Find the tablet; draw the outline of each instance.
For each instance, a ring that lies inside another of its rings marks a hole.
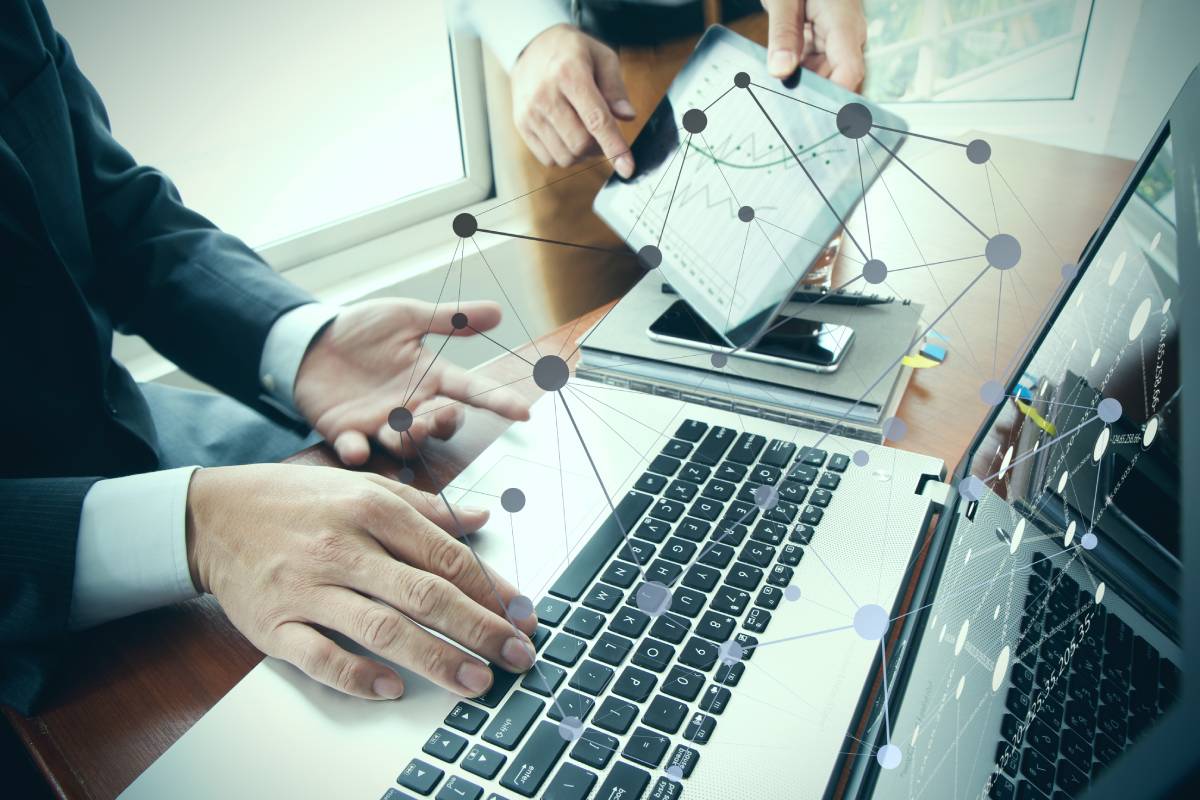
[[[900,118],[805,69],[785,83],[770,77],[765,69],[766,49],[722,26],[710,27],[631,147],[637,170],[628,180],[614,174],[594,200],[593,210],[642,257],[645,268],[657,268],[693,310],[733,347],[744,349],[758,340],[858,202],[903,139],[906,126]],[[868,243],[847,235],[841,247],[856,264],[867,261]]]

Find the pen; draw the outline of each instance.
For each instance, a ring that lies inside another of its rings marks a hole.
[[[876,305],[894,302],[894,297],[875,294],[865,294],[853,292],[833,291],[823,287],[817,288],[799,288],[792,293],[791,302],[815,302],[824,297],[823,303],[830,305]],[[677,291],[667,283],[663,283],[661,289],[663,294],[678,295]]]

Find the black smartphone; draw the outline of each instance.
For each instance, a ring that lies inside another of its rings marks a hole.
[[[795,317],[777,319],[771,328],[751,347],[737,351],[738,356],[746,358],[822,372],[831,372],[836,370],[849,348],[855,332],[848,326]],[[698,317],[683,300],[674,303],[648,327],[648,335],[654,340],[717,352],[731,353],[735,350],[727,343],[706,323]]]

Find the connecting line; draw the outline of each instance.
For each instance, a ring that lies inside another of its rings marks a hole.
[[[871,258],[873,258],[873,246],[869,221],[869,210],[867,200],[867,194],[865,184],[865,180],[861,158],[861,148],[859,140],[855,140],[857,160],[860,174],[860,185],[862,193],[862,202],[868,241],[868,248]]]
[[[625,249],[610,248],[564,241],[529,235],[507,232],[484,228],[478,228],[477,232],[533,241],[561,246],[607,253],[617,255],[634,256],[629,250]]]
[[[1043,451],[1048,447],[1054,444],[1062,439],[1075,433],[1085,426],[1099,419],[1099,416],[1092,416],[1083,422],[1042,444],[1036,450],[1032,450],[1011,462],[1007,468],[1009,470],[1030,457]],[[984,482],[995,480],[1001,473],[998,472],[983,479]]]
[[[660,245],[665,231],[670,211],[673,205],[673,201],[681,179],[686,161],[686,155],[691,146],[692,135],[690,132],[682,148],[682,155],[680,160],[680,164],[675,183],[670,196],[664,215],[663,221],[656,244]]]
[[[437,359],[447,345],[451,337],[447,335],[444,339],[441,345],[435,353],[420,378],[405,399],[403,406],[407,407],[409,403],[419,390],[421,385],[426,377],[429,373]]]
[[[522,319],[516,311],[516,306],[511,300],[495,273],[479,245],[472,235],[471,240],[491,276],[504,297],[506,302],[516,318],[526,335],[530,343],[539,357],[542,355],[540,349]]]
[[[469,540],[453,506],[445,495],[444,488],[438,488],[437,493],[444,504],[454,524],[457,538],[465,544],[488,583],[493,599],[516,634],[524,636],[515,622],[501,596],[489,570],[482,561]],[[541,668],[540,663],[531,646],[530,653],[533,669],[546,686],[552,685],[553,681],[548,681]],[[417,455],[427,473],[432,477],[433,473],[417,445],[410,432],[406,431],[412,448]],[[568,716],[560,704],[557,695],[551,699],[563,720]]]
[[[986,255],[981,253],[976,255],[943,260],[921,264],[895,268],[889,267],[888,272],[889,274],[902,271],[906,271],[916,269],[921,269],[936,265],[951,263],[955,263],[968,260],[982,258]]]
[[[795,635],[760,643],[751,648],[756,651],[768,646],[815,636],[852,629],[852,624],[801,634]]]
[[[895,150],[888,147],[868,131],[868,135],[878,145],[887,152],[899,163],[957,214],[985,239],[991,238],[942,194],[922,177],[897,154]]]
[[[727,95],[736,87],[732,85],[721,94],[702,109],[703,111],[707,112],[710,108]]]
[[[768,334],[824,301],[829,297],[841,291],[847,287],[862,279],[861,273],[844,282],[837,287],[833,287],[816,300],[802,304],[799,312],[794,315],[783,315],[760,335],[759,339]],[[746,349],[745,345],[730,351],[734,353]]]
[[[517,352],[489,336],[485,333],[468,324],[468,328],[476,334],[481,336],[504,350],[509,354],[520,359],[530,366],[534,366],[532,362],[522,356]]]
[[[999,344],[999,331],[1002,308],[1003,286],[1004,272],[999,272],[999,281],[994,335],[992,373],[993,377],[996,375],[998,348]]]
[[[871,127],[896,133],[906,136],[911,136],[924,139],[960,147],[965,149],[968,145],[942,138],[910,131],[898,129],[872,122]]]
[[[751,82],[751,86],[808,106],[832,115],[836,116],[837,112],[812,103],[789,94],[786,94],[770,88],[766,86]]]
[[[884,713],[886,744],[891,745],[890,714],[889,707],[890,703],[887,671],[887,663],[885,642],[886,636],[880,637],[880,651],[882,663],[882,681],[884,697],[883,711]]]
[[[432,329],[432,326],[437,313],[437,307],[440,303],[454,265],[453,263],[454,255],[458,253],[458,245],[456,245],[454,253],[449,261],[445,275],[437,296],[437,301],[434,306],[434,310],[431,312],[427,328],[422,337],[422,342]],[[412,380],[415,375],[419,359],[415,359],[410,373],[408,383],[405,389],[407,395],[411,387]],[[463,248],[465,254],[465,243],[460,242]]]
[[[809,552],[813,554],[845,594],[856,609],[860,606],[845,586],[831,569],[827,565],[815,548],[809,548]]]
[[[758,107],[812,185],[835,217],[862,257],[866,259],[866,253],[861,247],[841,216],[836,210],[814,179],[788,141],[752,90],[747,86],[747,92]]]

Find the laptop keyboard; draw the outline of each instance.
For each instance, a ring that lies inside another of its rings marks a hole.
[[[540,624],[533,640],[538,656],[533,670],[518,676],[493,667],[494,685],[484,696],[459,702],[396,779],[382,800],[434,795],[439,800],[481,800],[485,792],[472,778],[495,779],[515,797],[541,796],[558,800],[636,800],[647,793],[656,800],[677,799],[712,735],[755,649],[838,487],[850,457],[688,419],[679,428],[535,607]],[[615,763],[602,781],[596,771]],[[504,795],[491,793],[486,800],[503,800]]]
[[[1022,641],[1009,675],[1006,704],[988,796],[994,800],[1073,797],[1084,793],[1090,782],[1175,701],[1179,693],[1179,669],[1121,619],[1080,589],[1078,582],[1052,565],[1044,554],[1035,552],[1021,624]],[[1082,637],[1082,622],[1093,614]],[[1076,650],[1062,664],[1073,642]],[[1031,702],[1042,705],[1030,715]]]

